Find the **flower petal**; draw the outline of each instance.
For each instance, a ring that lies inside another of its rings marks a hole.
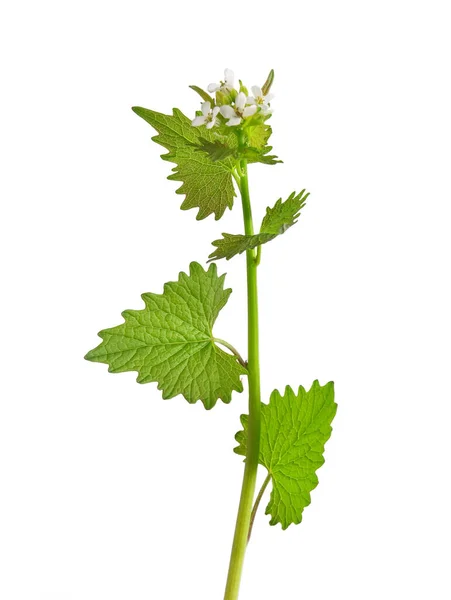
[[[267,105],[266,104],[262,104],[261,107],[261,113],[265,115],[268,115],[271,114],[273,111],[274,110]]]
[[[235,116],[235,110],[229,105],[224,105],[220,107],[220,111],[222,115],[226,118],[231,118]]]
[[[268,103],[274,98],[274,94],[271,93],[266,96],[265,97],[265,102]]]
[[[241,120],[241,118],[237,116],[236,117],[232,117],[227,123],[226,125],[229,126],[236,126],[240,124]]]
[[[263,95],[261,88],[258,86],[253,86],[251,87],[252,93],[253,93],[255,98],[262,97]]]
[[[220,89],[220,85],[216,83],[210,83],[207,88],[208,92],[215,92],[219,90]]]
[[[257,110],[257,106],[255,105],[251,106],[247,106],[243,111],[243,117],[248,117],[254,115]]]
[[[256,101],[254,97],[249,96],[246,101],[247,104],[250,105],[255,105],[256,103]]]
[[[209,101],[207,101],[202,103],[202,108],[201,106],[202,113],[205,117],[206,116],[209,114],[211,107],[211,105]]]
[[[210,121],[206,124],[206,128],[208,129],[211,129],[216,123],[216,119],[214,119]]]
[[[235,100],[235,104],[237,108],[241,110],[245,108],[244,107],[246,103],[247,98],[244,92],[240,92],[237,96]]]
[[[230,69],[225,69],[224,74],[225,80],[225,84],[229,87],[233,88],[234,84],[234,72]]]
[[[206,120],[206,116],[197,116],[192,120],[191,124],[196,127],[204,124]]]
[[[220,107],[219,106],[215,106],[212,111],[213,118],[214,120],[220,111]]]

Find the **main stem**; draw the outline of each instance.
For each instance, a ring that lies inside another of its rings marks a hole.
[[[259,453],[261,413],[258,326],[257,263],[256,256],[253,250],[246,251],[247,273],[248,336],[248,364],[249,410],[247,445],[245,466],[240,499],[224,600],[237,600],[248,537],[257,475]],[[247,166],[246,161],[242,159],[240,166],[239,185],[242,201],[245,234],[254,235],[248,184]]]

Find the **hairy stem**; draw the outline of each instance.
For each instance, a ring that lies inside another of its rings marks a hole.
[[[259,506],[260,502],[267,487],[271,479],[270,473],[269,472],[259,492],[255,501],[254,506],[252,510],[249,529],[248,534],[248,540],[249,542],[252,532],[253,525]]]
[[[237,600],[238,596],[244,559],[248,538],[258,465],[260,438],[261,415],[258,328],[257,266],[254,250],[248,250],[246,254],[247,272],[248,337],[248,371],[249,393],[249,410],[247,448],[244,473],[229,568],[224,600]],[[245,233],[250,236],[254,234],[248,184],[247,165],[245,160],[240,160],[240,172],[241,172],[239,189],[241,194]],[[241,137],[240,144],[244,143]]]

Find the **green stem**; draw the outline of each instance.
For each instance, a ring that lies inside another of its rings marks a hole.
[[[258,323],[257,266],[253,249],[246,252],[247,268],[248,338],[248,371],[249,393],[249,409],[247,447],[244,473],[235,531],[232,548],[224,600],[237,600],[249,531],[252,507],[255,490],[259,455],[261,414]],[[250,236],[254,234],[248,184],[247,165],[245,160],[241,160],[240,165],[241,174],[239,187],[241,193],[245,233]]]

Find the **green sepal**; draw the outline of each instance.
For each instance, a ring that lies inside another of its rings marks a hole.
[[[247,96],[249,96],[249,93],[247,87],[245,86],[244,85],[240,79],[239,81],[239,91],[244,93]]]
[[[198,93],[203,100],[206,101],[210,102],[210,103],[212,107],[216,104],[215,103],[214,99],[209,94],[199,87],[195,85],[190,85],[189,87],[197,93]]]

